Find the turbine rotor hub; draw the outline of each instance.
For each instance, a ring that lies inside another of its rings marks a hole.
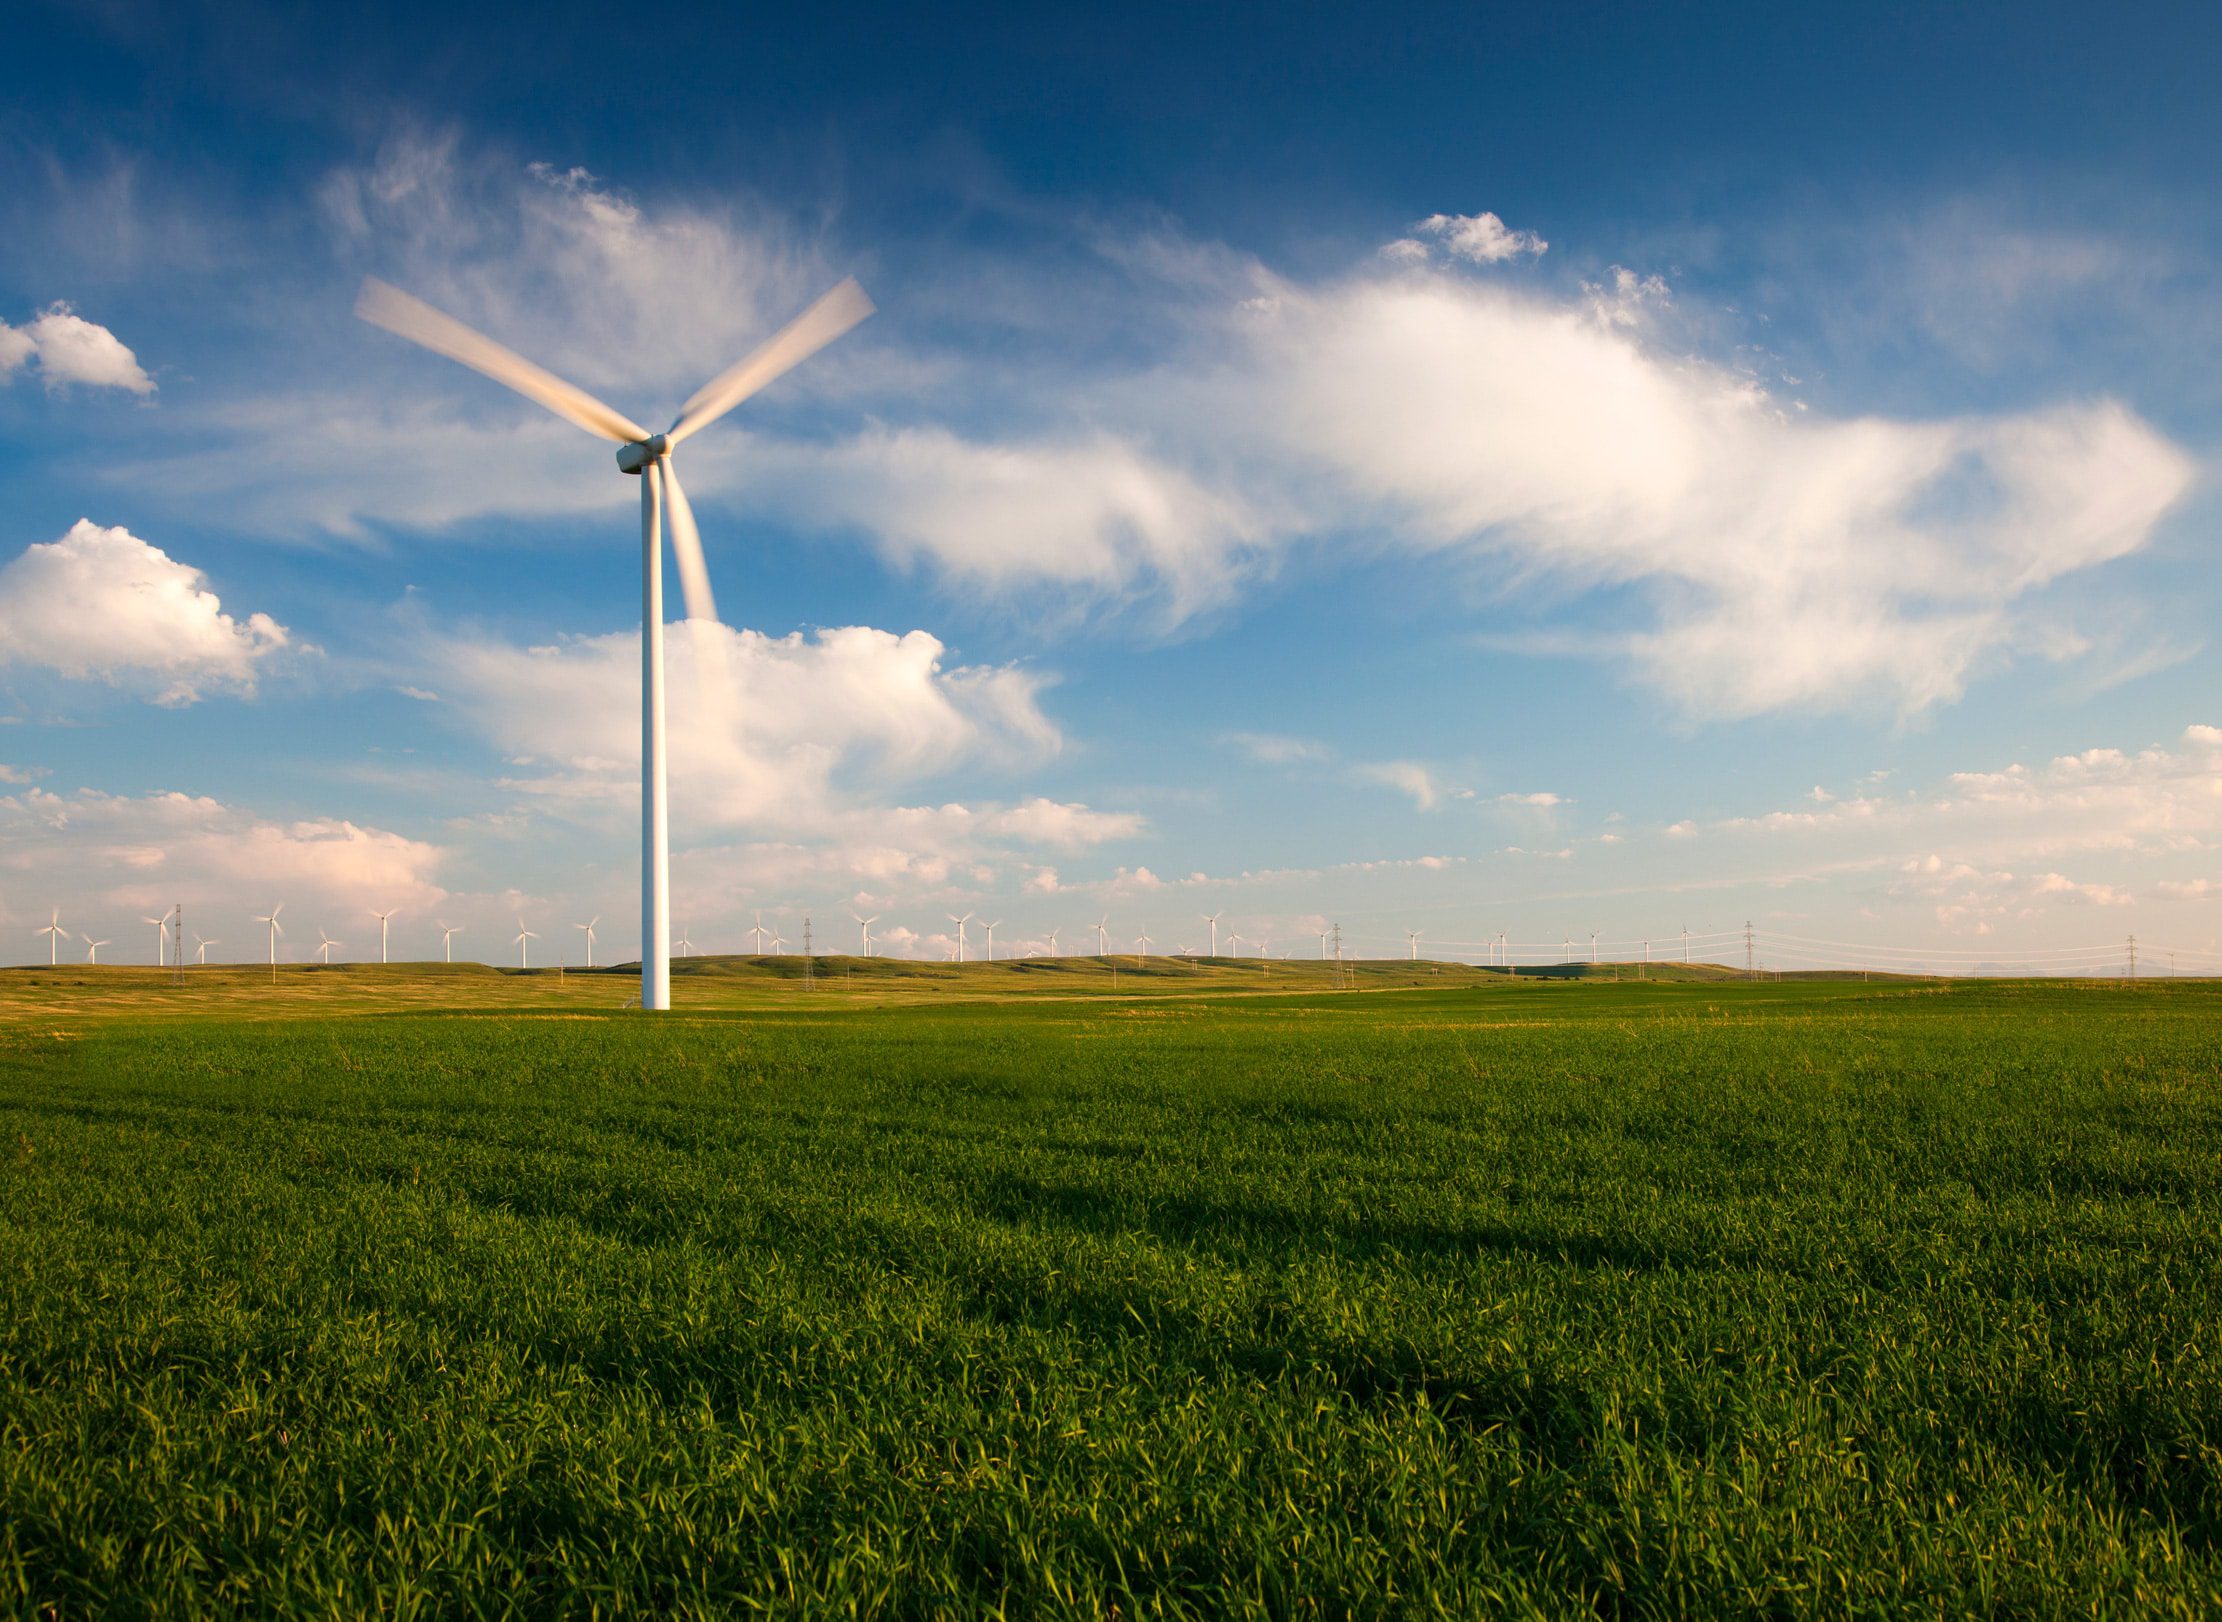
[[[668,436],[661,432],[643,440],[621,445],[616,452],[617,464],[623,473],[636,476],[642,474],[647,466],[666,455],[670,448]]]

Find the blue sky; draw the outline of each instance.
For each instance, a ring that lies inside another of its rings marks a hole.
[[[1631,942],[1759,924],[1777,961],[1886,950],[1942,964],[2061,954],[2127,937],[2222,952],[2222,765],[2210,468],[2222,423],[2214,101],[2199,81],[2222,27],[2199,9],[1347,8],[820,10],[770,29],[674,10],[630,31],[587,9],[322,11],[125,5],[32,8],[0,78],[0,927],[29,960],[51,908],[125,958],[152,956],[140,917],[178,899],[230,958],[270,902],[359,952],[392,906],[397,955],[428,955],[443,919],[471,954],[505,960],[520,917],[575,961],[591,915],[606,956],[636,951],[636,491],[587,435],[348,314],[363,275],[391,279],[650,422],[845,274],[861,278],[881,313],[687,447],[725,628],[673,631],[674,913],[700,949],[735,949],[754,914],[845,943],[863,912],[889,950],[941,955],[951,913],[1002,919],[999,946],[1071,945],[1097,917],[1168,950],[1227,930],[1303,953],[1337,920],[1356,950],[1481,957],[1481,940]]]

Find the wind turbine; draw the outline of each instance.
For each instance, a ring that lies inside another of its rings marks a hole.
[[[268,915],[256,915],[255,921],[263,922],[269,926],[269,962],[274,972],[275,966],[275,940],[278,935],[284,932],[277,920],[285,903],[281,902],[273,907],[272,913]]]
[[[323,930],[319,927],[320,944],[318,950],[320,959],[327,967],[330,963],[330,951],[343,943],[327,937]]]
[[[861,932],[861,955],[868,959],[872,956],[872,938],[870,934],[870,927],[880,915],[874,915],[869,918],[860,917],[851,911],[852,920],[859,924]]]
[[[587,923],[573,925],[586,932],[587,952],[588,962],[586,966],[591,969],[595,966],[594,959],[595,927],[599,921],[598,915]]]
[[[196,934],[195,938],[196,946],[196,962],[204,967],[206,963],[206,951],[209,946],[220,943],[216,940],[200,937]]]
[[[785,938],[775,933],[771,936],[770,944],[773,955],[781,955],[780,948],[787,944]]]
[[[439,925],[443,938],[443,950],[445,963],[452,964],[452,935],[461,931],[463,926],[448,926],[444,925]]]
[[[1599,930],[1593,929],[1590,933],[1592,951],[1590,961],[1593,966],[1598,963],[1598,942]]]
[[[874,306],[853,279],[844,280],[758,349],[707,383],[685,402],[666,432],[656,434],[538,366],[387,283],[366,277],[354,308],[359,317],[480,372],[573,423],[618,445],[618,470],[641,477],[642,591],[642,1009],[669,1008],[669,901],[661,531],[663,508],[669,505],[673,552],[690,620],[715,620],[716,613],[697,526],[671,460],[674,448],[871,315]]]
[[[1416,962],[1417,954],[1417,942],[1420,937],[1421,932],[1417,930],[1407,930],[1410,960]]]
[[[988,961],[995,962],[994,939],[994,931],[999,926],[1000,920],[986,923]]]
[[[93,940],[87,937],[88,951],[88,962],[97,963],[97,950],[102,946],[112,944],[107,940]]]
[[[975,914],[969,912],[961,918],[954,915],[947,915],[950,922],[957,924],[958,948],[958,959],[960,963],[966,961],[966,941],[965,926]]]
[[[1320,960],[1325,961],[1328,955],[1327,947],[1328,931],[1324,930],[1319,931],[1320,953]]]
[[[1218,954],[1216,928],[1217,923],[1223,914],[1223,910],[1210,915],[1203,915],[1204,920],[1211,926],[1211,939],[1210,956],[1216,958]]]
[[[167,917],[144,917],[141,922],[156,926],[158,931],[158,966],[167,966],[166,951],[167,929]]]
[[[1240,935],[1230,932],[1230,955],[1239,958],[1240,954],[1239,948],[1241,939]],[[1217,957],[1216,941],[1214,937],[1213,947],[1211,955],[1215,958]]]
[[[1053,929],[1048,932],[1049,955],[1052,960],[1058,958],[1058,929]]]
[[[754,955],[764,955],[764,943],[767,932],[761,924],[761,914],[759,910],[754,915],[754,926],[750,932],[755,938],[756,951]]]
[[[67,937],[69,932],[60,927],[58,921],[58,907],[52,911],[49,925],[34,931],[35,935],[45,934],[50,940],[50,966],[54,966],[58,961],[58,939]]]
[[[398,909],[392,909],[386,912],[373,911],[372,915],[378,919],[381,925],[381,964],[388,963],[388,922],[392,916],[397,915]]]
[[[1106,935],[1107,915],[1104,915],[1093,928],[1098,936],[1098,956],[1106,956]]]
[[[514,942],[520,946],[520,968],[529,970],[529,940],[539,938],[537,934],[526,928],[520,919],[518,932]]]
[[[691,956],[691,948],[692,944],[686,932],[682,931],[680,935],[674,942],[674,946],[680,950],[682,957]]]
[[[1147,947],[1154,943],[1152,938],[1145,932],[1138,935],[1136,942],[1138,959],[1148,957]]]

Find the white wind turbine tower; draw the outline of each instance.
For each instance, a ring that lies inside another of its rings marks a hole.
[[[754,913],[754,924],[750,932],[755,939],[755,955],[764,955],[764,943],[768,933],[761,924],[761,911]]]
[[[1211,936],[1210,956],[1216,958],[1218,954],[1216,924],[1223,915],[1223,910],[1210,915],[1202,915],[1204,920],[1210,926]]]
[[[787,944],[785,938],[775,933],[770,937],[771,955],[782,955],[780,949]]]
[[[50,941],[50,967],[58,964],[58,942],[60,938],[66,938],[69,932],[61,928],[58,921],[58,908],[52,910],[50,924],[34,931],[34,935],[47,935]]]
[[[540,937],[525,927],[520,918],[518,932],[514,942],[520,946],[520,968],[529,969],[529,941]]]
[[[320,944],[318,950],[319,958],[327,967],[330,963],[330,952],[343,943],[328,937],[323,930],[319,927]]]
[[[1591,945],[1591,956],[1590,961],[1593,966],[1599,962],[1598,951],[1598,938],[1601,931],[1594,928],[1590,933]]]
[[[673,943],[674,947],[680,951],[682,957],[691,956],[692,944],[687,932],[683,930]]]
[[[93,940],[87,937],[88,951],[88,962],[97,964],[97,950],[101,947],[112,943],[107,940]]]
[[[498,381],[576,425],[616,443],[619,471],[642,477],[642,854],[641,917],[643,1010],[669,1007],[669,902],[661,528],[664,506],[670,509],[672,547],[690,620],[715,620],[716,613],[696,523],[671,461],[677,446],[871,315],[873,305],[852,278],[839,284],[758,349],[711,380],[686,401],[667,431],[653,435],[631,419],[441,312],[375,278],[366,278],[355,305],[357,316]]]
[[[389,961],[388,954],[388,926],[390,918],[398,913],[398,909],[392,909],[386,912],[373,911],[372,915],[381,923],[381,964],[385,964]]]
[[[987,945],[988,961],[992,963],[995,959],[994,940],[994,931],[1000,925],[1000,920],[984,924],[987,934]]]
[[[1238,959],[1240,955],[1240,942],[1242,938],[1238,934],[1230,932],[1230,955]],[[1215,959],[1217,955],[1216,942],[1214,938],[1212,955]]]
[[[445,963],[452,964],[452,935],[462,931],[462,926],[447,926],[443,924],[439,925],[443,938],[443,950]]]
[[[957,925],[958,962],[963,963],[966,959],[967,944],[966,937],[966,925],[976,914],[969,912],[961,918],[954,915],[946,915],[952,923]]]
[[[872,938],[870,934],[870,927],[880,915],[874,915],[869,918],[860,917],[851,910],[851,919],[859,924],[861,933],[861,955],[868,960],[872,955]]]
[[[269,928],[269,964],[275,970],[275,938],[284,932],[282,926],[278,922],[278,914],[282,912],[284,902],[273,906],[272,914],[266,915],[256,915],[255,921],[264,922]]]
[[[1325,961],[1328,955],[1327,946],[1329,932],[1323,929],[1319,932],[1320,954],[1320,960]]]
[[[1149,955],[1147,949],[1155,941],[1145,932],[1138,935],[1136,942],[1138,959],[1145,958]]]
[[[1058,939],[1059,931],[1054,928],[1048,932],[1049,955],[1052,960],[1058,958]]]
[[[591,921],[573,926],[585,930],[587,949],[587,968],[592,969],[595,965],[594,960],[595,928],[599,921],[598,915]]]
[[[1107,915],[1104,915],[1093,928],[1098,936],[1098,956],[1108,956],[1106,946],[1106,935]]]
[[[158,967],[167,966],[166,951],[167,930],[165,917],[144,917],[141,922],[157,926],[158,936]]]
[[[200,937],[196,934],[195,938],[196,948],[196,963],[205,967],[206,961],[206,951],[209,946],[219,944],[218,940]]]
[[[1421,932],[1417,930],[1407,930],[1410,953],[1410,960],[1416,962],[1417,954],[1417,942],[1420,937]]]

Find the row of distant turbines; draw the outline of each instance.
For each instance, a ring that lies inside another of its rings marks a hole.
[[[948,956],[959,963],[973,960],[973,943],[969,931],[975,924],[984,932],[986,960],[996,961],[995,933],[1003,920],[981,920],[976,912],[945,916],[956,932]],[[759,911],[747,933],[755,955],[781,955],[793,942],[765,923]],[[287,933],[281,919],[285,904],[280,902],[267,914],[251,916],[266,932],[268,962],[275,967],[278,940]],[[859,955],[871,959],[881,944],[872,931],[883,915],[863,916],[851,910],[849,917],[859,928]],[[59,964],[59,942],[73,938],[55,908],[48,924],[33,932],[50,940],[50,964]],[[140,921],[157,929],[158,965],[170,965],[170,917],[149,915]],[[544,938],[520,918],[511,943],[518,948],[520,967],[529,969],[531,943]],[[368,912],[380,925],[380,963],[390,962],[390,926],[400,909]],[[587,968],[594,967],[600,915],[572,926],[584,935]],[[1095,935],[1096,956],[1113,954],[1107,914],[1081,930]],[[1197,915],[1209,931],[1208,957],[1220,956],[1220,923],[1226,914]],[[344,944],[319,926],[316,956],[327,965]],[[465,928],[438,922],[444,963],[453,963],[453,939]],[[1135,955],[1148,956],[1157,943],[1144,926],[1132,940]],[[684,930],[668,942],[667,950],[690,957],[696,947]],[[1256,935],[1246,938],[1253,956],[1272,957],[1272,940]],[[195,963],[206,965],[206,951],[220,941],[194,934]],[[97,951],[115,942],[83,935],[88,962],[98,963]],[[1061,956],[1061,928],[1047,930],[1048,957]],[[1227,938],[1231,955],[1241,956],[1246,937],[1230,930]],[[1334,930],[1318,932],[1320,957],[1327,958]],[[1416,960],[1420,931],[1406,931],[1411,956]],[[1190,955],[1192,948],[1181,944],[1175,954]]]

